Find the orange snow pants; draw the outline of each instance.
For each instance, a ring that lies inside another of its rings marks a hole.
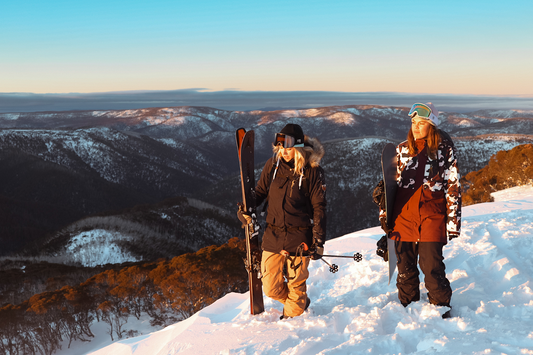
[[[284,304],[284,315],[288,317],[293,317],[301,315],[304,312],[307,299],[306,286],[306,281],[309,276],[308,266],[309,264],[309,258],[294,257],[290,256],[287,257],[281,254],[263,251],[261,265],[263,289],[265,295]],[[283,268],[287,264],[287,282],[285,282]]]

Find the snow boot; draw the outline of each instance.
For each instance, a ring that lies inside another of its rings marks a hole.
[[[447,307],[451,308],[443,314],[442,313],[442,318],[445,319],[451,318],[452,317],[451,313],[452,307],[450,306]]]
[[[304,312],[309,308],[311,301],[309,297],[307,297],[306,302],[305,309],[304,307]],[[293,317],[286,316],[284,312],[282,316],[280,316],[280,320],[292,318]]]

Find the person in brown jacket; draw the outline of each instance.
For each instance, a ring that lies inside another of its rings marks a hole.
[[[265,295],[284,304],[282,319],[301,315],[309,306],[310,300],[307,296],[306,281],[308,277],[309,254],[314,261],[322,257],[326,238],[326,186],[324,172],[319,164],[324,154],[324,148],[317,139],[304,135],[302,128],[296,124],[288,124],[276,135],[273,150],[274,156],[266,162],[255,190],[257,207],[265,202],[267,214],[266,219],[267,224],[262,240],[262,255],[261,266],[263,289]]]
[[[459,236],[461,223],[461,201],[460,180],[455,149],[449,136],[438,129],[438,111],[432,103],[423,104],[418,103],[413,105],[409,113],[412,121],[407,140],[397,146],[397,189],[393,211],[393,230],[388,230],[385,222],[385,211],[380,209],[380,220],[384,229],[395,242],[398,269],[397,284],[399,301],[405,306],[420,299],[418,264],[425,276],[425,285],[428,291],[428,299],[431,304],[450,307],[452,291],[449,281],[446,276],[444,260],[442,251],[448,240]],[[451,316],[449,310],[442,317]]]

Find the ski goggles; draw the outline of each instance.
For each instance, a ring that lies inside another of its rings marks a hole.
[[[412,119],[416,113],[419,117],[427,120],[432,124],[436,126],[440,123],[439,122],[438,116],[433,113],[431,108],[428,106],[424,104],[420,103],[415,103],[412,107],[409,112],[409,115]]]
[[[300,147],[304,147],[304,143],[302,143],[296,144],[296,140],[294,137],[280,133],[276,133],[275,140],[275,146],[281,145],[284,148]]]
[[[432,112],[430,108],[426,105],[421,103],[415,103],[411,108],[408,115],[412,117],[415,113],[419,116],[423,118],[429,119]]]

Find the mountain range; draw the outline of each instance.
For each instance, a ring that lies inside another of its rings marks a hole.
[[[204,107],[179,107],[124,110],[15,113],[0,113],[0,219],[4,236],[0,243],[1,254],[49,255],[78,263],[82,261],[67,258],[69,248],[80,234],[98,230],[127,234],[128,243],[119,243],[122,255],[129,255],[136,260],[174,255],[241,235],[234,213],[240,198],[238,167],[234,137],[236,128],[254,129],[256,133],[256,174],[260,174],[262,167],[271,154],[271,143],[276,133],[288,122],[300,124],[307,135],[319,138],[327,151],[322,163],[326,173],[328,197],[328,239],[377,224],[377,208],[372,202],[371,193],[380,178],[380,156],[383,146],[389,142],[398,143],[405,139],[410,123],[406,108],[369,105],[355,105],[296,110],[264,111],[230,111]],[[457,150],[462,175],[482,168],[497,151],[510,149],[517,145],[533,142],[533,111],[507,110],[483,110],[465,114],[441,112],[440,127],[453,137]],[[162,243],[145,255],[134,246],[140,235],[131,232],[131,223],[150,225],[156,239]],[[197,228],[207,218],[213,218],[220,224],[208,231]],[[178,212],[185,208],[190,217],[184,220]],[[162,201],[179,197],[181,202],[174,204]],[[169,241],[187,234],[179,243]],[[98,216],[112,222],[107,227]]]

